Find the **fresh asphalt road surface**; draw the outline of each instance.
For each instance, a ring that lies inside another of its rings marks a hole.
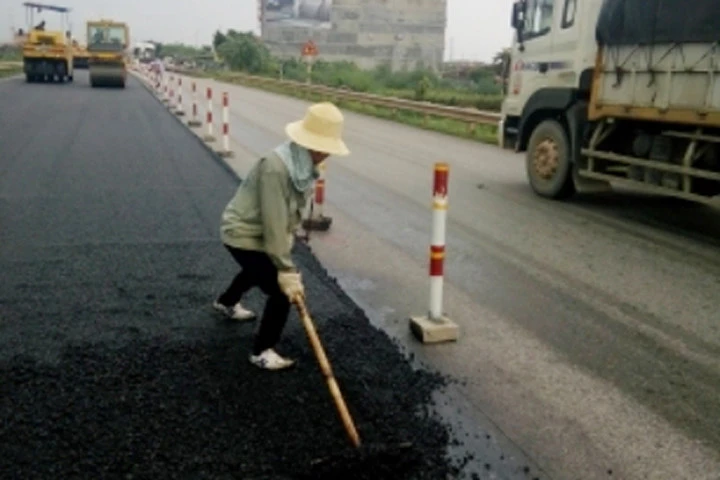
[[[314,251],[377,322],[423,359],[444,370],[469,379],[463,393],[478,416],[485,415],[556,478],[720,479],[720,213],[707,207],[628,193],[580,197],[565,203],[548,202],[533,195],[527,185],[521,156],[494,148],[347,112],[346,137],[353,156],[329,161],[326,199],[334,221],[331,233],[316,236]],[[445,160],[451,164],[445,308],[463,330],[459,344],[421,348],[407,340],[407,314],[424,313],[427,297],[427,251],[430,234],[430,198],[432,163]],[[217,119],[222,91],[230,93],[230,129],[238,159],[232,161],[242,171],[250,160],[282,139],[283,124],[301,117],[308,102],[208,80],[196,80],[200,91],[213,84]]]
[[[236,180],[133,78],[125,90],[89,88],[86,72],[78,72],[74,85],[29,85],[19,78],[0,83],[0,435],[0,478],[208,478],[419,479],[456,478],[443,458],[449,439],[447,429],[423,413],[442,378],[413,369],[385,334],[375,329],[301,244],[296,257],[306,282],[308,302],[363,440],[368,444],[413,442],[398,455],[353,458],[300,323],[294,312],[280,350],[300,360],[293,372],[261,372],[247,362],[253,325],[219,321],[211,312],[210,303],[238,269],[219,242],[218,224],[222,210],[236,188]],[[487,456],[490,449],[466,457],[466,473],[489,466],[502,478],[527,478],[524,462],[514,464]],[[258,311],[262,297],[253,292],[246,305]],[[310,463],[342,452],[342,462]]]

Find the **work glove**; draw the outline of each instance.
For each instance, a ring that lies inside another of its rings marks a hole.
[[[278,283],[281,289],[292,303],[298,298],[304,298],[304,286],[303,286],[300,272],[290,271],[288,272],[278,272]]]

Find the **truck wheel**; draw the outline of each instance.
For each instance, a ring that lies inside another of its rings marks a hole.
[[[566,198],[575,193],[575,187],[572,177],[572,163],[570,159],[570,147],[566,132],[560,123],[554,120],[544,120],[534,130],[529,141],[526,157],[526,166],[528,178],[532,189],[540,196],[556,199]]]

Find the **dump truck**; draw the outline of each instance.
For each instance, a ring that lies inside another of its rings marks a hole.
[[[73,64],[75,69],[88,69],[89,58],[89,54],[85,45],[81,44],[75,40],[73,42]]]
[[[73,81],[74,72],[73,61],[73,51],[71,43],[71,32],[65,28],[70,10],[66,7],[26,2],[22,5],[29,11],[26,16],[29,20],[29,29],[27,33],[19,32],[24,35],[22,49],[24,73],[28,82],[36,82],[57,81],[62,82]],[[44,20],[34,25],[34,13],[41,13],[46,11],[61,14],[63,27],[61,30],[48,30]]]
[[[89,70],[91,87],[110,86],[124,88],[127,77],[127,72],[129,40],[129,29],[127,23],[103,19],[101,20],[87,22],[87,50],[89,54]]]
[[[537,195],[553,199],[567,199],[576,192],[587,193],[619,188],[720,206],[720,50],[717,39],[720,28],[720,3],[716,0],[665,0],[661,2],[641,0],[521,0],[514,3],[510,22],[515,32],[507,87],[498,132],[500,146],[524,153],[528,183]]]

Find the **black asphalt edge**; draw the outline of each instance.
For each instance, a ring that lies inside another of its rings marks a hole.
[[[158,102],[168,114],[184,127],[183,129],[195,139],[224,170],[232,176],[239,182],[240,184],[243,180],[235,170],[214,150],[187,125],[185,123],[182,118],[181,118],[169,111],[167,107],[157,95],[150,85],[143,79],[139,73],[133,71],[132,74],[139,83],[141,84],[154,100]]]
[[[467,386],[468,379],[444,372],[421,358],[398,339],[381,328],[377,327],[363,306],[363,302],[350,292],[345,290],[333,269],[323,265],[309,244],[302,244],[310,253],[307,266],[329,279],[328,288],[334,294],[357,315],[361,317],[374,329],[383,333],[395,347],[400,355],[415,369],[439,375],[443,378],[444,383],[441,389],[436,391],[437,396],[430,405],[431,410],[439,416],[451,435],[448,451],[451,459],[460,461],[466,475],[480,474],[491,470],[502,475],[503,480],[547,480],[552,478],[548,471],[543,467],[480,408],[474,405],[461,389]],[[477,461],[481,456],[484,460],[476,466],[477,470],[473,470],[469,463]]]

